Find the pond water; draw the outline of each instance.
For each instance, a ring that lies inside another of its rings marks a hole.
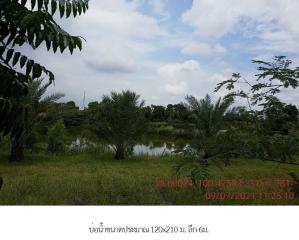
[[[137,144],[133,147],[133,155],[142,155],[157,156],[174,154],[176,151],[181,150],[190,145],[193,145],[190,139],[171,138],[161,137],[149,137],[142,141],[141,143]]]
[[[154,138],[152,139],[147,139],[135,145],[132,150],[133,155],[138,156],[143,155],[154,156],[158,156],[174,154],[175,151],[184,149],[186,147],[190,145],[190,141],[189,143],[186,139],[172,139],[158,138]],[[75,150],[77,152],[84,152],[84,150],[86,150],[91,146],[95,144],[95,143],[89,141],[83,138],[77,137],[77,139],[70,144],[72,145],[69,145],[69,149]],[[108,144],[109,145],[105,145],[111,150],[113,149],[112,145]]]
[[[137,156],[140,155],[145,155],[156,156],[167,155],[171,154],[176,150],[175,146],[170,146],[165,143],[160,147],[156,147],[152,144],[146,145],[142,144],[138,144],[133,147],[133,155]]]

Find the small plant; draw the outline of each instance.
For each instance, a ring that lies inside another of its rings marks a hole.
[[[61,153],[65,151],[65,128],[64,124],[62,120],[58,120],[53,126],[48,129],[48,151],[51,153]]]
[[[175,171],[177,176],[184,176],[184,175],[190,178],[193,182],[195,186],[198,181],[199,180],[203,180],[208,178],[209,174],[209,168],[208,170],[209,165],[207,161],[199,154],[197,150],[188,145],[179,153],[179,159],[178,163],[174,166]]]

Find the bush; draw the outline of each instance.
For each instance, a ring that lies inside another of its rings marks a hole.
[[[44,153],[46,152],[48,148],[48,144],[44,142],[38,142],[33,144],[31,150],[33,151],[31,152],[38,153]]]
[[[299,151],[298,146],[298,140],[294,137],[289,135],[275,134],[273,136],[269,136],[265,141],[263,144],[264,150],[265,158],[269,158],[274,160],[283,161],[281,162],[293,161],[295,156],[298,155]]]
[[[8,151],[7,150],[9,149],[11,142],[10,144],[10,140],[9,136],[2,136],[0,133],[0,150]]]
[[[179,154],[178,160],[179,160],[175,166],[174,167],[176,173],[178,177],[181,176],[186,176],[192,180],[195,185],[198,180],[203,180],[208,178],[209,176],[209,166],[208,162],[204,159],[202,157],[198,152],[197,150],[187,145]]]
[[[51,153],[61,153],[65,151],[65,140],[66,136],[65,127],[63,121],[64,120],[59,120],[52,126],[48,128],[48,151]]]
[[[169,126],[161,126],[156,129],[157,133],[160,135],[168,136],[172,135],[174,129],[173,127],[168,125]]]

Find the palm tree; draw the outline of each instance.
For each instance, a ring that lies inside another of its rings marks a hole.
[[[211,98],[207,93],[205,98],[198,101],[194,96],[187,96],[186,98],[187,104],[187,108],[194,113],[198,129],[202,131],[205,137],[209,137],[213,136],[218,133],[221,128],[223,124],[225,114],[228,112],[233,102],[231,98],[223,100],[220,97],[215,104],[212,103]]]
[[[11,152],[10,161],[19,162],[24,160],[24,147],[28,138],[29,138],[33,131],[35,125],[45,117],[48,111],[49,104],[53,103],[60,99],[60,98],[64,97],[64,94],[56,93],[43,97],[46,91],[50,84],[42,84],[43,79],[38,79],[36,80],[30,80],[28,86],[28,92],[26,96],[22,97],[21,105],[19,107],[18,112],[11,135]]]
[[[132,146],[143,134],[144,130],[145,117],[142,108],[144,105],[144,101],[140,100],[140,96],[134,92],[127,90],[120,93],[112,92],[110,96],[103,96],[102,102],[98,106],[98,110],[94,117],[95,117],[93,122],[95,129],[97,133],[100,138],[104,138],[109,144],[113,144],[113,147],[115,151],[115,158],[120,160],[125,158],[125,150]]]
[[[187,96],[186,99],[187,102],[186,107],[193,113],[197,128],[200,134],[200,139],[198,149],[203,158],[207,159],[220,153],[218,151],[217,140],[217,135],[223,126],[226,113],[230,111],[230,108],[234,100],[230,98],[223,100],[219,98],[214,105],[211,100],[211,98],[208,94],[204,99],[198,100],[193,96]]]

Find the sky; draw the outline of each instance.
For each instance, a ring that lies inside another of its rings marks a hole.
[[[54,54],[46,51],[45,44],[35,50],[28,48],[23,50],[32,58],[40,62],[55,73],[55,84],[50,87],[49,91],[66,93],[63,101],[74,100],[78,106],[83,107],[84,91],[86,96],[85,104],[91,101],[100,101],[103,94],[107,94],[111,91],[119,91],[129,89],[137,92],[146,101],[147,105],[154,104],[164,105],[181,102],[188,93],[202,99],[207,93],[217,97],[224,93],[213,93],[216,84],[229,78],[234,71],[250,79],[254,77],[256,67],[251,63],[251,59],[270,60],[277,55],[285,55],[299,65],[299,16],[298,12],[299,4],[298,0],[154,0],[90,0],[90,8],[85,14],[75,18],[61,19],[56,15],[55,19],[70,34],[84,37],[83,51],[76,50],[72,55],[68,52]],[[299,96],[295,90],[282,93],[283,101],[299,104]]]

